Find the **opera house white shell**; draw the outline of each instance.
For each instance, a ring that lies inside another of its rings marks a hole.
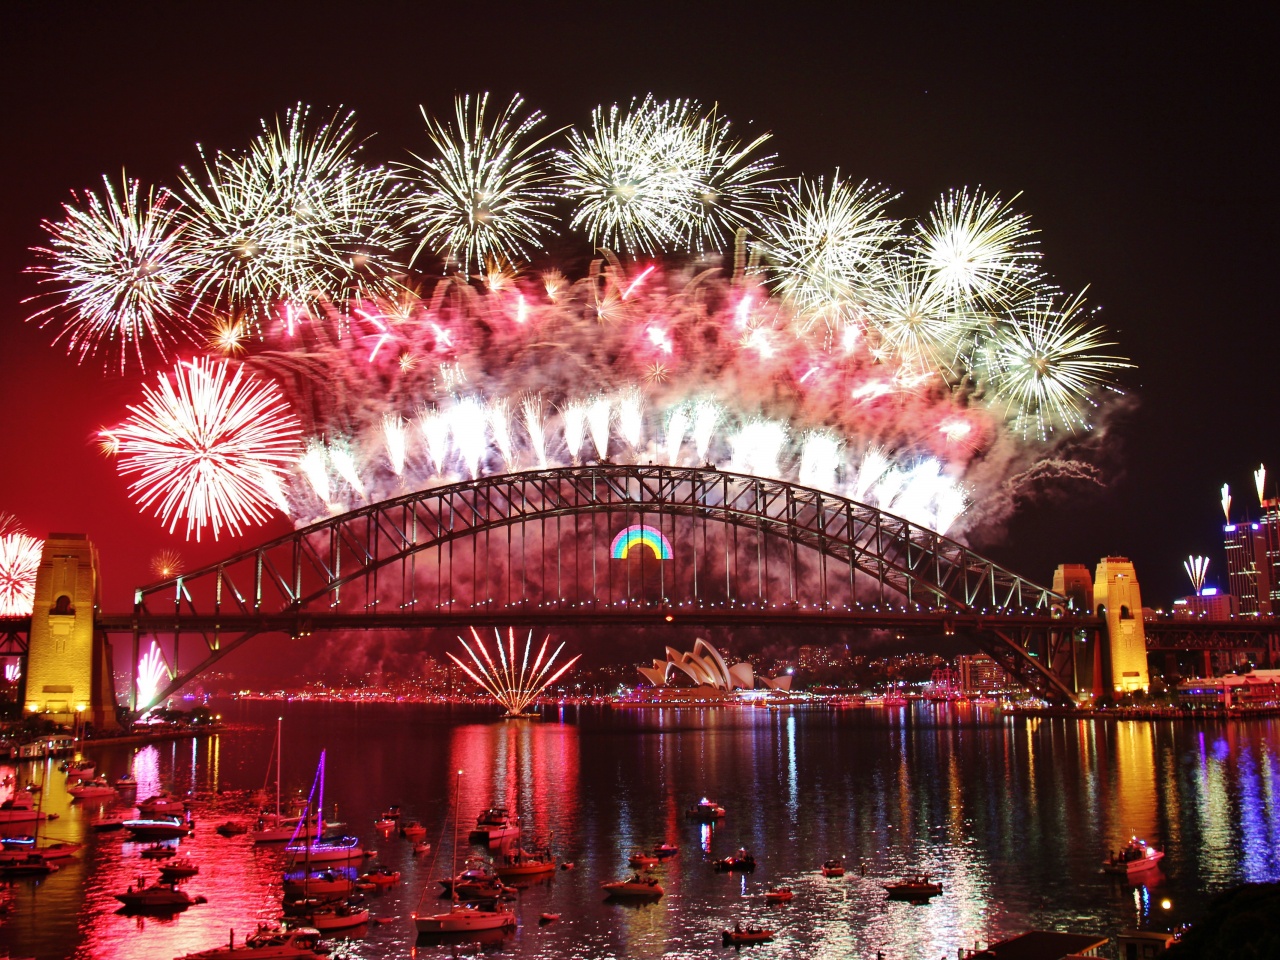
[[[723,691],[761,687],[778,690],[789,690],[792,677],[788,674],[772,679],[756,676],[751,664],[743,662],[728,666],[717,649],[703,639],[697,638],[692,652],[680,652],[670,646],[666,647],[667,660],[653,660],[653,667],[640,667],[639,672],[655,687],[668,687],[683,674],[696,686],[704,686]]]

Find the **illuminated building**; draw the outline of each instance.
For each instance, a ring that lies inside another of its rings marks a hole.
[[[1269,615],[1273,612],[1274,572],[1268,557],[1268,533],[1274,533],[1272,520],[1265,523],[1253,522],[1229,523],[1224,526],[1224,540],[1230,593],[1238,599],[1240,615]],[[1269,515],[1273,520],[1276,515],[1274,507]]]
[[[1145,635],[1139,586],[1132,562],[1122,557],[1106,557],[1098,563],[1094,580],[1094,603],[1100,616],[1105,617],[1109,644],[1110,687],[1118,695],[1147,690],[1149,683]]]
[[[1053,591],[1067,597],[1069,606],[1074,611],[1087,614],[1093,611],[1093,582],[1087,566],[1080,564],[1061,564],[1055,569],[1052,586]]]
[[[1239,599],[1232,593],[1219,593],[1216,588],[1209,587],[1203,589],[1199,595],[1191,595],[1174,600],[1172,608],[1173,617],[1181,619],[1225,620],[1239,615]]]
[[[1188,680],[1178,685],[1179,704],[1195,708],[1243,710],[1280,707],[1280,670],[1255,670],[1244,675],[1230,674],[1218,678]]]
[[[681,653],[670,646],[666,648],[667,660],[653,660],[653,666],[638,668],[643,677],[656,687],[665,687],[682,674],[696,686],[719,691],[731,691],[735,689],[754,689],[757,685],[771,689],[786,690],[790,688],[791,677],[788,673],[772,680],[756,675],[750,663],[743,662],[729,666],[716,648],[703,639],[697,638],[692,652]]]
[[[961,691],[965,695],[993,693],[1008,686],[1005,673],[993,658],[985,654],[957,656],[955,660]]]

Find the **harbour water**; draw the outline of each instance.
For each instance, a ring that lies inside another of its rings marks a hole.
[[[777,930],[773,944],[751,948],[768,957],[936,958],[1034,927],[1111,935],[1125,928],[1168,926],[1197,916],[1213,893],[1243,881],[1280,881],[1280,720],[1124,722],[1004,717],[981,706],[918,704],[902,708],[679,709],[545,708],[539,721],[501,721],[494,710],[421,705],[238,701],[212,705],[225,717],[222,732],[204,739],[89,750],[112,781],[132,769],[142,797],[163,787],[191,795],[196,831],[180,848],[201,867],[186,889],[209,900],[167,919],[119,914],[113,895],[157,870],[122,833],[92,833],[90,820],[132,811],[119,800],[72,802],[54,763],[0,766],[0,775],[44,783],[44,810],[60,815],[42,829],[42,838],[85,842],[81,856],[43,880],[19,880],[0,890],[0,949],[16,957],[163,960],[244,937],[257,922],[279,918],[282,851],[213,831],[222,820],[251,820],[270,768],[277,716],[283,717],[285,795],[310,787],[321,749],[327,749],[326,804],[402,881],[368,900],[374,921],[339,940],[338,953],[353,958],[488,955],[528,958],[703,957],[722,955],[720,929],[756,921]],[[501,803],[519,812],[526,838],[545,838],[570,868],[523,889],[512,903],[520,926],[480,943],[418,939],[410,915],[415,908],[442,909],[437,879],[448,874],[453,852],[452,798],[457,770],[462,770],[460,855],[482,852],[467,843],[466,831],[482,808]],[[628,854],[664,841],[679,845],[679,854],[655,871],[667,893],[655,904],[606,903],[600,884],[628,875]],[[1134,834],[1164,847],[1162,865],[1135,884],[1102,873],[1101,862]],[[394,803],[426,825],[434,853],[416,856],[409,840],[374,829],[377,814]],[[915,871],[932,873],[945,891],[926,905],[888,901],[881,884]],[[743,848],[755,855],[754,873],[717,873],[710,862]],[[705,795],[728,809],[717,825],[698,824],[684,812]],[[789,904],[766,906],[763,890],[788,884],[797,894]],[[823,878],[819,865],[841,855],[850,869],[844,878]],[[539,926],[544,911],[561,914],[560,922]]]

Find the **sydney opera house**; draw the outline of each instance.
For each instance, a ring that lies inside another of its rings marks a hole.
[[[772,679],[757,676],[751,664],[743,662],[729,666],[716,648],[699,637],[695,642],[692,652],[680,652],[670,646],[666,647],[667,660],[653,660],[653,667],[639,667],[640,674],[658,690],[674,688],[683,694],[723,696],[738,690],[750,690],[758,688],[781,691],[789,691],[792,677],[788,674]]]

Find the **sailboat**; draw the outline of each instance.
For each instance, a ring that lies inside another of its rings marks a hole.
[[[362,860],[364,853],[356,836],[322,836],[311,839],[306,828],[311,822],[309,815],[311,808],[309,796],[308,804],[295,829],[294,838],[284,848],[291,858],[291,865],[305,864],[308,872],[312,863],[339,861]],[[315,796],[318,784],[319,800],[316,810],[323,810],[326,752],[322,750],[317,773],[316,783],[313,787],[311,796]]]
[[[259,819],[257,828],[252,834],[252,840],[256,844],[293,841],[299,834],[308,839],[323,831],[323,824],[315,814],[309,815],[287,817],[283,816],[281,806],[281,763],[282,759],[281,744],[282,718],[277,718],[277,736],[273,756],[276,768],[276,798],[274,815],[265,812]]]
[[[460,902],[457,885],[453,885],[451,892],[451,905],[447,912],[436,914],[423,914],[415,911],[412,915],[418,933],[452,933],[515,928],[516,924],[515,912],[498,906],[496,901],[486,907],[486,901],[467,903]],[[454,814],[455,824],[451,875],[456,873],[460,788],[463,771],[459,770],[455,790]],[[424,886],[423,898],[427,892]]]

